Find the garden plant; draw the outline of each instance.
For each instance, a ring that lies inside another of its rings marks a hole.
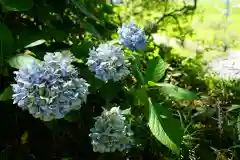
[[[240,94],[239,85],[239,57],[233,56],[206,61],[203,57],[207,49],[196,50],[196,56],[191,58],[182,56],[180,52],[186,52],[161,42],[157,44],[154,34],[174,36],[183,48],[188,38],[194,36],[194,28],[191,28],[191,17],[197,16],[198,1],[162,1],[120,0],[0,0],[1,7],[0,22],[0,115],[1,132],[0,145],[1,149],[0,159],[7,160],[42,159],[71,160],[98,160],[117,159],[158,160],[163,159],[170,160],[190,159],[227,160],[240,158],[239,143],[240,138],[239,111],[240,107],[239,98]],[[161,11],[160,15],[153,14],[155,9]]]

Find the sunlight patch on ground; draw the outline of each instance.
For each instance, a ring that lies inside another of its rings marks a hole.
[[[221,78],[222,79],[227,80],[231,80],[240,79],[240,52],[232,52],[230,51],[228,55],[229,56],[220,57],[215,59],[210,63],[208,67],[210,72],[215,74]]]

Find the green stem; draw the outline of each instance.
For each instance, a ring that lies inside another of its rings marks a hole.
[[[133,59],[133,63],[139,77],[140,81],[142,85],[145,85],[145,82],[144,77],[138,65],[138,62],[136,58],[132,55]]]

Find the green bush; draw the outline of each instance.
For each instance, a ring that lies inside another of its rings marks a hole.
[[[190,33],[186,26],[188,22],[187,17],[191,16],[196,8],[196,5],[181,5],[166,1],[149,3],[145,1],[137,1],[124,3],[119,6],[103,0],[62,0],[58,1],[54,0],[24,0],[20,1],[14,0],[1,0],[0,33],[1,50],[0,59],[0,83],[1,125],[2,129],[0,142],[2,159],[107,159],[112,158],[121,159],[218,159],[237,158],[239,136],[238,109],[239,82],[226,82],[207,74],[204,61],[199,57],[195,59],[184,58],[176,55],[170,47],[155,44],[151,34],[167,26],[176,30],[175,36],[180,36],[184,41],[184,37]],[[153,6],[162,11],[162,16],[150,15],[144,23],[139,22],[144,28],[131,25],[123,27],[132,17],[137,23],[139,18],[144,17],[140,11],[144,9],[149,10]],[[122,13],[131,10],[131,15],[126,16]],[[186,25],[181,25],[177,22],[179,18]],[[137,6],[135,10],[127,6]],[[19,100],[18,95],[24,95]],[[13,105],[13,100],[18,103]]]

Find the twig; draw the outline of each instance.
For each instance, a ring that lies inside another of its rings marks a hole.
[[[191,11],[194,11],[197,7],[197,0],[194,0],[194,4],[192,5],[185,6],[179,9],[178,9],[166,14],[163,14],[163,16],[159,18],[157,22],[155,23],[158,24],[166,18],[169,17],[176,17],[178,15],[182,15],[187,13]]]

